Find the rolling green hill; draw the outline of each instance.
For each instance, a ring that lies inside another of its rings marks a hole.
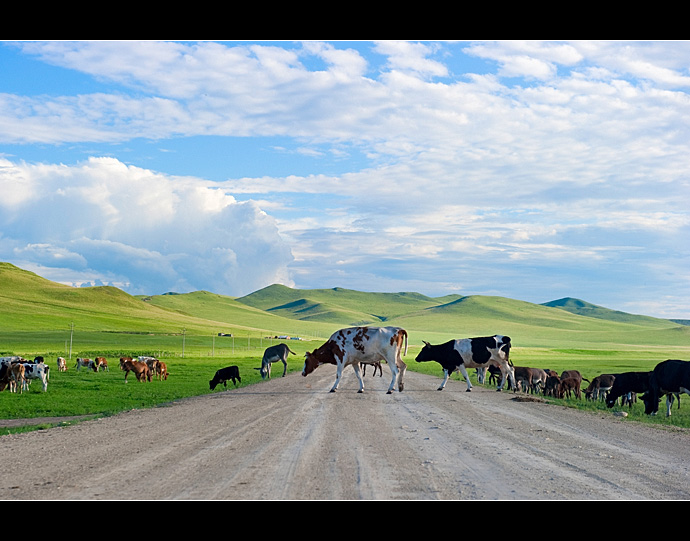
[[[240,298],[229,297],[205,291],[181,294],[132,296],[116,288],[107,286],[76,288],[54,283],[8,263],[0,263],[0,333],[63,330],[74,324],[80,331],[134,333],[178,333],[184,328],[186,333],[208,336],[223,333],[300,336],[310,338],[325,338],[339,328],[356,325],[400,325],[407,329],[412,343],[437,342],[453,338],[501,334],[509,334],[517,347],[597,348],[606,343],[622,350],[640,346],[690,349],[690,328],[671,321],[613,311],[574,299],[563,299],[542,305],[500,297],[452,295],[434,298],[415,293],[370,293],[339,288],[306,290],[272,285]]]

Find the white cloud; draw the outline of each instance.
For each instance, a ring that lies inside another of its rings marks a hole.
[[[75,268],[83,276],[108,282],[113,269],[117,269],[117,281],[131,283],[129,290],[134,293],[162,293],[169,290],[211,289],[218,293],[233,295],[245,294],[274,281],[286,281],[286,267],[292,258],[289,248],[278,232],[275,221],[251,201],[242,202],[201,180],[175,178],[129,166],[110,158],[93,158],[77,166],[30,166],[5,162],[0,174],[0,186],[4,193],[7,177],[12,181],[12,190],[17,191],[17,177],[33,188],[23,198],[20,205],[1,196],[0,207],[13,212],[2,212],[3,242],[0,246],[0,260],[25,260],[44,267],[46,278],[53,274],[46,269],[55,268],[57,277],[65,267]]]

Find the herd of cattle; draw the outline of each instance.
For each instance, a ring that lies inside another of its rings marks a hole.
[[[479,383],[496,379],[499,391],[505,387],[516,391],[539,392],[559,398],[575,395],[578,399],[584,394],[586,398],[605,400],[608,407],[612,407],[619,401],[631,405],[639,393],[644,401],[646,414],[657,414],[661,397],[665,395],[667,402],[667,416],[671,414],[672,401],[682,393],[690,394],[690,362],[678,360],[661,361],[651,372],[627,372],[619,374],[603,374],[587,381],[577,370],[565,371],[559,375],[553,370],[514,366],[510,358],[511,340],[509,336],[495,335],[487,337],[455,339],[436,346],[426,342],[416,358],[417,362],[435,361],[441,365],[445,376],[437,390],[443,390],[451,374],[458,370],[465,379],[468,393],[472,388],[467,369],[476,368]],[[319,348],[306,354],[302,375],[307,376],[323,363],[336,365],[336,379],[330,391],[337,391],[344,367],[352,365],[359,382],[359,392],[363,392],[364,385],[360,368],[369,364],[380,367],[380,362],[385,361],[391,369],[392,378],[387,392],[391,393],[397,385],[399,392],[404,390],[404,377],[407,367],[401,357],[407,353],[407,331],[398,327],[353,327],[338,330]],[[284,363],[287,356],[285,351],[280,359]],[[582,389],[583,380],[590,385]],[[266,358],[262,362],[262,376]]]
[[[451,374],[457,371],[465,378],[468,393],[473,388],[466,369],[476,369],[479,383],[496,381],[498,391],[506,387],[515,391],[541,393],[559,398],[570,396],[604,400],[608,407],[613,407],[620,398],[622,405],[632,405],[638,394],[642,395],[646,414],[657,414],[661,397],[666,396],[667,412],[669,417],[674,399],[682,393],[690,394],[690,361],[668,360],[661,362],[651,371],[601,375],[587,381],[577,370],[564,371],[559,375],[553,370],[514,366],[510,359],[511,339],[503,334],[485,337],[455,339],[436,345],[425,342],[416,358],[417,362],[435,361],[441,365],[445,376],[437,390],[443,390]],[[407,354],[408,333],[400,327],[362,327],[343,328],[337,331],[322,345],[312,352],[306,352],[302,375],[306,377],[320,365],[329,364],[336,366],[336,378],[330,392],[338,390],[344,368],[351,365],[358,379],[360,394],[364,389],[363,375],[366,365],[372,365],[380,371],[382,360],[390,367],[392,377],[387,393],[391,394],[396,387],[401,392],[404,388],[404,378],[407,368],[401,357]],[[50,371],[42,356],[29,361],[20,357],[0,357],[0,392],[6,388],[13,392],[26,390],[33,379],[40,379],[46,392]],[[139,381],[151,381],[154,375],[160,380],[168,379],[168,371],[165,363],[153,357],[120,357],[120,369],[125,372],[125,383],[131,371]],[[296,354],[283,343],[266,348],[259,370],[263,379],[270,378],[272,363],[279,362],[283,363],[283,377],[287,372],[287,359],[289,354]],[[209,382],[211,391],[221,384],[227,387],[227,381],[241,382],[238,366],[229,366],[217,371]],[[83,368],[97,372],[110,369],[104,357],[77,358],[76,370]],[[67,370],[65,358],[58,357],[58,371]],[[589,384],[586,388],[581,387],[583,380]]]
[[[42,356],[38,356],[32,361],[25,359],[20,356],[12,356],[8,357],[0,357],[0,391],[7,389],[11,392],[22,392],[28,389],[32,380],[37,379],[41,381],[43,391],[47,391],[50,369]],[[125,372],[125,383],[130,372],[134,373],[138,381],[152,381],[154,375],[160,380],[167,380],[168,376],[167,364],[153,357],[141,356],[136,359],[125,357],[120,357],[120,369]],[[103,371],[110,371],[105,357],[97,357],[93,359],[87,358],[77,358],[75,366],[77,372],[82,368],[96,372]],[[57,370],[61,372],[67,371],[67,363],[65,358],[57,357]]]

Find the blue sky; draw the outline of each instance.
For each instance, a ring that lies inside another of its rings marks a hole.
[[[538,303],[570,296],[618,310],[670,318],[690,318],[690,41],[282,42],[29,41],[0,43],[0,261],[7,261],[52,280],[75,285],[112,284],[135,295],[206,290],[238,297],[274,283],[307,289],[341,287],[367,291],[414,291],[429,295],[497,295]]]

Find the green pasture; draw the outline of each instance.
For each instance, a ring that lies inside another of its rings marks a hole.
[[[604,373],[652,370],[657,363],[670,358],[690,360],[690,327],[667,320],[624,314],[578,301],[540,305],[499,297],[449,295],[435,299],[414,293],[367,293],[343,289],[301,290],[273,285],[241,298],[232,298],[204,291],[135,297],[112,287],[74,288],[54,283],[0,261],[0,355],[43,356],[50,367],[50,380],[46,394],[36,382],[24,395],[0,392],[0,419],[10,419],[86,415],[105,416],[134,408],[154,407],[187,397],[210,393],[208,383],[216,369],[233,364],[239,365],[243,385],[262,384],[258,369],[264,349],[283,340],[298,354],[289,358],[289,371],[301,370],[305,351],[318,347],[337,329],[357,325],[397,325],[409,331],[407,364],[410,369],[442,378],[440,365],[413,361],[425,340],[434,344],[457,338],[503,334],[512,337],[511,357],[514,364],[555,370],[578,369],[587,380]],[[141,384],[131,377],[127,385],[119,368],[119,356],[153,355],[168,364],[170,379]],[[690,428],[690,407],[675,408],[670,419],[662,414],[652,418],[645,416],[639,402],[623,422],[637,421]],[[77,372],[74,366],[77,357],[106,356],[110,365],[110,373]],[[612,414],[601,403],[548,399],[554,403],[591,410],[596,414]],[[68,372],[57,372],[57,356],[68,358]],[[298,340],[277,339],[284,336],[302,338]]]

